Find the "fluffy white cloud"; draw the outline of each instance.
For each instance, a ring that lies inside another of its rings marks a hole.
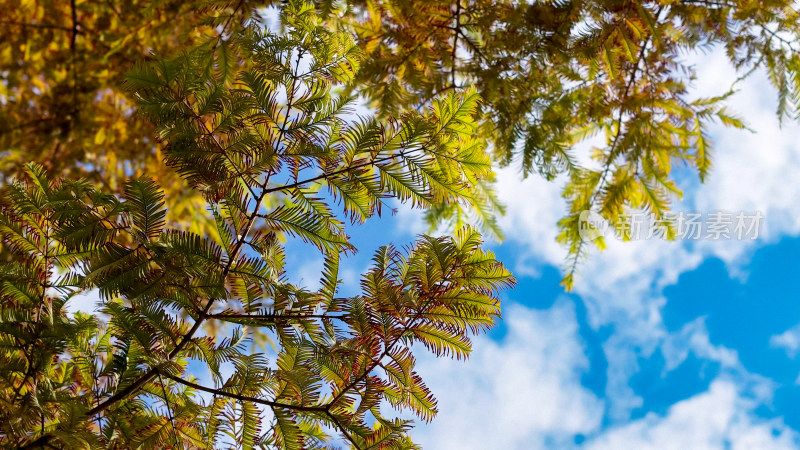
[[[625,448],[648,449],[794,449],[800,444],[797,433],[787,427],[779,420],[767,420],[757,417],[752,411],[759,403],[741,392],[736,383],[723,378],[713,381],[708,391],[677,403],[670,408],[666,416],[659,416],[651,413],[643,418],[617,428],[606,431],[586,444],[588,448],[600,450]]]
[[[784,349],[789,357],[793,358],[798,354],[798,350],[800,350],[800,324],[799,324],[781,333],[770,337],[770,345],[775,348],[780,348]]]
[[[574,309],[568,300],[560,300],[551,308],[541,312],[513,304],[504,312],[507,334],[500,343],[483,336],[475,340],[473,354],[467,363],[444,359],[422,358],[419,363],[419,371],[438,398],[440,415],[428,426],[420,425],[414,432],[415,439],[425,448],[438,449],[522,449],[560,447],[572,444],[574,434],[591,432],[601,425],[604,403],[579,383],[581,374],[589,365],[578,335]]]
[[[670,371],[676,368],[687,359],[690,352],[702,359],[719,362],[725,368],[741,371],[741,364],[736,351],[724,347],[711,344],[705,322],[707,318],[701,317],[687,324],[678,332],[666,335],[660,347],[665,359],[665,371]]]
[[[560,264],[566,254],[563,247],[556,242],[557,229],[555,224],[566,212],[566,205],[561,196],[563,181],[549,182],[537,175],[532,175],[523,180],[517,168],[513,167],[498,169],[497,191],[501,200],[507,207],[507,214],[499,218],[499,222],[509,241],[522,244],[520,255],[522,257],[533,255],[540,262]]]

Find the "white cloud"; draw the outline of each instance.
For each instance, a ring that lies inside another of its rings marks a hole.
[[[419,425],[414,431],[415,440],[425,448],[438,449],[502,449],[560,447],[571,444],[575,434],[592,432],[600,426],[604,403],[580,384],[581,373],[589,366],[578,334],[573,306],[563,298],[547,311],[536,311],[512,304],[504,314],[508,333],[500,343],[485,337],[476,338],[473,355],[467,363],[429,357],[420,359],[419,371],[439,400],[440,415],[429,425]]]
[[[664,417],[651,413],[641,419],[607,431],[587,443],[587,447],[593,449],[617,449],[621,448],[652,449],[794,449],[800,444],[797,433],[787,427],[779,420],[768,420],[757,417],[752,411],[759,403],[741,393],[735,382],[724,379],[716,379],[707,391],[673,405]]]
[[[74,314],[78,311],[89,314],[95,314],[97,308],[101,302],[98,289],[93,289],[71,297],[67,303],[65,309],[68,314]]]
[[[665,359],[665,371],[670,371],[676,368],[687,359],[690,352],[702,359],[719,362],[723,368],[742,370],[737,351],[711,344],[705,322],[705,316],[686,323],[680,331],[666,335],[660,348]]]
[[[774,335],[770,338],[770,345],[774,348],[780,348],[784,349],[790,358],[794,358],[800,349],[800,323],[792,328],[789,329],[780,334]]]
[[[416,208],[412,208],[410,204],[404,203],[394,200],[392,206],[397,211],[393,218],[393,224],[395,228],[392,235],[401,237],[414,236],[428,232],[428,226],[425,221],[423,210]]]
[[[720,363],[721,368],[730,374],[735,374],[738,379],[745,380],[751,377],[742,367],[736,351],[724,347],[711,344],[705,322],[705,318],[701,317],[687,324],[678,332],[668,333],[660,323],[655,323],[650,331],[638,331],[623,327],[612,335],[603,344],[604,353],[608,362],[606,396],[608,403],[607,418],[613,423],[627,423],[631,411],[643,406],[643,399],[637,395],[629,383],[631,377],[641,371],[640,362],[642,358],[650,358],[659,349],[665,361],[661,376],[665,376],[684,362],[690,354],[702,359]],[[654,302],[654,307],[658,308],[661,302]]]
[[[498,169],[497,193],[501,200],[507,207],[507,215],[500,217],[499,222],[509,241],[522,244],[520,255],[535,255],[536,259],[551,264],[560,264],[566,255],[564,248],[556,242],[557,229],[555,224],[566,212],[566,205],[561,196],[563,180],[550,182],[537,175],[532,175],[521,181],[518,169],[511,167]]]

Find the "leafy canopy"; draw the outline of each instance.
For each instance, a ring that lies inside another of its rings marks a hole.
[[[476,138],[478,97],[474,90],[457,90],[435,99],[429,107],[384,121],[349,113],[353,101],[334,92],[356,75],[362,56],[350,33],[323,28],[313,5],[290,0],[284,9],[285,33],[272,34],[253,24],[185,51],[176,57],[139,65],[125,77],[125,90],[154,128],[165,162],[204,200],[211,233],[197,234],[168,219],[165,192],[149,177],[128,179],[117,194],[87,182],[49,176],[41,165],[27,164],[24,176],[4,187],[0,209],[0,233],[11,258],[0,269],[0,446],[24,448],[331,448],[339,438],[353,448],[416,448],[408,434],[412,421],[391,417],[391,410],[409,410],[427,422],[437,413],[436,401],[415,369],[415,352],[423,347],[438,356],[467,358],[472,334],[489,329],[500,314],[497,292],[514,284],[511,274],[483,248],[478,231],[465,226],[449,237],[422,236],[405,250],[386,245],[376,252],[370,269],[361,277],[361,295],[337,296],[340,255],[355,250],[344,230],[343,219],[358,224],[381,212],[384,202],[398,200],[423,208],[438,204],[480,209],[484,193],[481,182],[493,176],[485,146]],[[284,271],[284,237],[300,239],[317,248],[326,259],[320,289],[312,291],[290,283]],[[100,316],[65,312],[74,295],[96,288],[102,298]],[[220,58],[222,47],[235,58]]]
[[[566,182],[563,194],[569,205],[558,238],[571,252],[565,284],[571,286],[577,263],[589,250],[578,231],[579,213],[591,208],[616,225],[629,219],[630,210],[647,210],[661,223],[669,224],[670,203],[682,194],[671,175],[674,166],[691,166],[703,180],[712,168],[712,145],[706,129],[714,121],[741,128],[745,124],[724,106],[736,86],[724,87],[705,98],[691,97],[688,88],[695,76],[685,57],[721,47],[743,78],[757,70],[765,70],[778,92],[780,117],[795,117],[800,96],[800,57],[797,50],[800,27],[795,3],[785,0],[642,0],[565,0],[538,2],[503,0],[317,0],[317,13],[326,29],[356,32],[364,66],[345,90],[366,98],[382,120],[425,108],[440,94],[473,85],[485,101],[480,107],[477,142],[489,141],[495,164],[516,164],[524,177],[533,174]],[[214,232],[202,215],[203,200],[162,163],[163,143],[152,140],[152,123],[134,119],[138,103],[120,87],[123,74],[146,53],[175,56],[183,49],[207,44],[213,51],[216,65],[248,65],[225,43],[268,6],[283,8],[284,2],[260,0],[181,2],[171,0],[39,1],[24,0],[0,18],[0,126],[0,175],[5,179],[20,174],[25,162],[33,160],[64,176],[84,176],[119,194],[130,173],[148,174],[165,187],[170,219],[195,232]],[[480,179],[474,193],[476,209],[466,209],[456,203],[433,203],[427,213],[432,228],[448,222],[453,230],[468,222],[482,222],[484,230],[501,235],[490,217],[504,211],[492,194],[491,179]],[[575,152],[575,146],[594,136],[602,141],[587,158]]]
[[[120,86],[124,75],[134,64],[151,55],[171,55],[240,29],[250,16],[257,19],[257,8],[269,2],[246,0],[232,2],[221,0],[190,2],[174,0],[112,0],[99,2],[82,0],[19,0],[5,3],[0,23],[0,149],[0,180],[7,182],[23,174],[26,162],[37,161],[56,176],[84,177],[110,191],[121,194],[124,182],[133,173],[146,173],[167,189],[170,217],[200,231],[204,222],[193,212],[203,209],[203,202],[170,170],[163,165],[160,145],[153,141],[153,124],[137,119],[135,103]],[[226,47],[220,45],[217,56],[224,59]]]

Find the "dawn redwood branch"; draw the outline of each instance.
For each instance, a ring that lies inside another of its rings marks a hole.
[[[345,314],[341,315],[317,314],[258,314],[236,313],[219,313],[206,315],[206,319],[229,320],[271,320],[275,321],[290,320],[317,319],[323,319],[327,318],[336,319],[342,319],[348,316]]]
[[[183,385],[202,391],[223,397],[231,398],[242,401],[246,401],[260,404],[268,406],[306,412],[325,412],[325,406],[309,406],[295,405],[272,401],[255,397],[247,396],[209,387],[192,382],[166,372],[160,372],[161,375]]]
[[[460,24],[461,5],[460,0],[457,0],[456,5],[454,32],[452,53],[451,57],[452,61],[451,74],[451,85],[456,85],[456,68],[458,43],[458,39],[461,33],[461,22]]]
[[[25,28],[51,29],[61,30],[66,31],[72,32],[74,28],[70,27],[52,24],[40,24],[20,22],[9,20],[0,20],[0,24],[3,24],[19,26]]]
[[[74,56],[76,41],[77,36],[79,32],[79,23],[77,17],[76,0],[70,0],[71,15],[72,23],[70,41],[70,48]]]
[[[326,409],[325,413],[333,422],[337,427],[350,442],[357,450],[361,450],[361,448],[355,441],[352,436],[348,433],[344,427],[334,415],[330,411]]]
[[[332,172],[320,174],[321,175],[302,180],[289,184],[267,189],[263,192],[270,193],[296,188],[308,183],[328,178],[360,168],[370,166],[382,162],[387,161],[402,155],[396,154],[398,155],[392,155],[379,159],[351,166]]]
[[[384,352],[375,359],[373,361],[359,377],[349,383],[336,394],[326,408],[329,409],[342,397],[350,390],[367,377],[374,369],[380,365],[384,357],[388,356],[390,352],[395,346],[428,308],[437,297],[444,294],[443,290],[444,282],[450,278],[458,266],[454,264],[448,271],[448,273],[442,278],[442,282],[431,292],[429,297],[414,315],[409,322],[404,324],[403,329],[392,341],[391,343],[385,344]]]
[[[602,190],[606,180],[616,158],[616,154],[620,137],[623,133],[622,128],[624,108],[622,106],[622,102],[627,99],[635,81],[637,73],[640,67],[640,63],[645,59],[647,48],[653,37],[652,32],[642,44],[632,71],[629,78],[622,96],[617,119],[617,128],[611,145],[609,151],[609,156],[599,180],[598,185],[589,200],[588,207],[591,208],[596,201],[598,196]],[[581,239],[572,261],[568,276],[574,276],[582,250],[585,244],[585,240]],[[655,13],[657,20],[664,8],[663,4]]]
[[[222,280],[226,278],[230,271],[236,258],[241,250],[247,235],[258,217],[258,211],[270,190],[262,189],[261,193],[255,200],[255,205],[244,226],[240,231],[241,238],[237,239],[229,255],[228,260],[222,272]],[[124,389],[117,392],[106,400],[87,412],[87,416],[91,417],[107,409],[114,404],[124,399],[150,381],[159,373],[158,368],[152,368]],[[183,336],[181,340],[168,355],[169,360],[174,359],[193,338],[206,318],[216,299],[211,298],[207,303],[190,330]],[[286,121],[295,93],[296,76],[288,99]],[[276,143],[276,148],[279,147],[284,135],[282,132]],[[266,187],[269,177],[262,186]],[[286,126],[285,121],[282,128]]]

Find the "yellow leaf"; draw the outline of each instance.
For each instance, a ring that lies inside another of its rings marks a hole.
[[[106,131],[105,127],[101,127],[96,134],[94,138],[94,144],[97,145],[103,144],[105,141],[106,135]]]

